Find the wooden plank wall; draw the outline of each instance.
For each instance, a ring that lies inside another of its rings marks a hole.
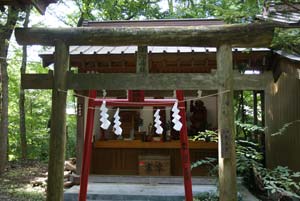
[[[300,171],[300,161],[299,157],[300,149],[300,122],[296,120],[300,120],[300,80],[296,78],[295,73],[282,73],[277,83],[270,83],[266,91],[265,101],[266,121],[267,130],[266,131],[266,163],[268,168],[275,168],[277,165],[286,166],[294,170]],[[281,60],[279,65],[281,69],[293,68],[297,67],[300,68],[300,64],[287,62]],[[293,122],[283,133],[283,135],[272,136],[272,134],[278,132],[285,124]]]
[[[91,174],[114,175],[138,175],[138,155],[163,155],[171,157],[171,176],[182,176],[181,158],[180,153],[180,149],[132,149],[116,148],[112,149],[98,148],[94,148],[92,153],[91,170]],[[206,157],[210,157],[217,158],[218,154],[216,149],[197,149],[190,149],[191,164]],[[202,167],[192,168],[192,176],[208,176],[208,173],[211,167],[209,166],[200,166]]]

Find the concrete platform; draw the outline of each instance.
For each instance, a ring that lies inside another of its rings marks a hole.
[[[161,200],[168,201],[184,201],[184,189],[182,177],[160,177],[120,176],[93,176],[89,178],[89,180],[87,200],[110,201],[114,200],[117,201],[121,200],[124,201],[157,201]],[[200,193],[205,192],[216,191],[217,189],[215,184],[216,180],[212,178],[200,177],[202,178],[193,178],[193,195],[195,196]],[[78,199],[79,186],[73,186],[73,187],[65,191],[64,200],[67,201],[77,201]],[[244,201],[254,201],[258,199],[251,195],[247,189],[242,186],[240,188],[240,192],[242,195]]]

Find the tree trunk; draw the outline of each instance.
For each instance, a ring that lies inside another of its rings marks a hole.
[[[19,11],[9,7],[8,12],[7,20],[5,25],[0,27],[0,47],[1,75],[2,103],[1,113],[0,146],[0,174],[4,172],[7,160],[8,148],[8,83],[7,64],[6,60],[8,51],[9,43],[6,41],[9,41],[18,18],[18,15]]]
[[[19,103],[20,117],[20,133],[21,149],[21,153],[22,159],[26,159],[27,157],[27,148],[26,131],[26,127],[25,108],[25,92],[20,85]],[[21,75],[26,73],[27,59],[27,45],[23,46],[22,60],[21,69],[20,68]],[[25,19],[23,26],[25,28],[27,28],[29,23],[29,19],[31,8],[32,7],[28,7],[26,10],[26,14]]]

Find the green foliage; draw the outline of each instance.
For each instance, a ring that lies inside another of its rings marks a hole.
[[[300,172],[293,172],[286,167],[279,166],[272,170],[267,169],[262,166],[262,162],[263,156],[261,152],[256,150],[258,150],[260,146],[255,143],[247,141],[243,141],[239,140],[237,143],[236,151],[237,167],[237,171],[238,175],[242,176],[245,183],[248,187],[253,188],[257,188],[258,183],[262,183],[261,187],[267,191],[269,197],[277,197],[276,200],[279,200],[278,197],[287,196],[289,197],[300,198],[300,182],[298,183],[295,181],[300,178]]]
[[[215,176],[218,175],[218,171],[217,160],[216,158],[206,157],[205,158],[197,161],[191,164],[191,169],[201,166],[205,166],[208,167],[209,173],[207,173],[211,176]],[[215,142],[218,142],[218,134],[214,131],[209,130],[205,130],[205,132],[200,132],[196,135],[192,137],[192,140],[195,141]]]
[[[255,125],[247,123],[243,123],[239,121],[235,121],[235,125],[238,127],[239,127],[244,130],[251,133],[264,132],[264,129],[260,126]]]
[[[278,49],[284,50],[291,53],[296,53],[300,54],[300,30],[299,28],[287,29],[282,29],[279,28],[275,29],[274,37],[272,43],[272,48],[279,50]]]
[[[207,192],[201,193],[195,196],[193,200],[194,201],[219,201],[219,196],[218,192],[213,192],[214,191],[210,192]],[[241,195],[241,194],[238,193],[238,199],[236,200],[240,201],[244,200],[243,199]]]
[[[192,200],[195,201],[219,201],[219,197],[217,193],[215,192],[203,192],[205,193],[201,193],[195,196],[196,197]]]
[[[176,17],[183,18],[206,18],[211,17],[223,19],[227,22],[232,23],[243,23],[248,21],[252,21],[255,17],[255,15],[261,12],[262,8],[262,4],[263,2],[252,0],[241,1],[237,0],[205,0],[182,0],[177,3],[176,9]]]
[[[213,142],[217,142],[218,140],[218,136],[217,132],[210,130],[205,130],[204,132],[200,132],[196,135],[192,137],[193,142],[194,141],[198,141],[201,140],[199,141]]]
[[[238,120],[236,121],[235,122],[237,132],[241,132],[240,133],[236,135],[242,137],[243,135],[245,140],[246,139],[250,140],[250,138],[254,135],[263,135],[264,133],[264,128],[263,128],[260,126],[249,123],[242,123],[242,122]]]
[[[48,148],[49,128],[47,127],[50,116],[51,110],[51,91],[41,90],[26,90],[26,99],[25,104],[26,116],[27,144],[28,157],[31,159],[40,159],[45,160],[48,156]],[[20,73],[19,69],[21,65],[20,62],[21,58],[21,54],[20,50],[16,50],[14,58],[10,60],[8,69],[8,73],[10,78],[9,87],[9,118],[10,122],[9,127],[9,133],[10,153],[9,151],[10,160],[15,159],[20,157],[20,145],[19,122],[19,99]],[[41,72],[45,72],[45,69],[38,63],[30,63],[28,66],[28,71]]]
[[[48,160],[49,140],[50,133],[49,122],[51,114],[51,106],[52,94],[51,90],[26,90],[26,99],[25,104],[26,120],[27,142],[27,153],[29,159]],[[12,160],[20,158],[21,149],[20,150],[19,111],[19,95],[20,79],[21,53],[20,49],[16,49],[13,58],[9,60],[8,74],[10,78],[9,87],[9,146],[9,159]],[[76,116],[67,116],[68,134],[67,150],[66,157],[75,157],[76,125]],[[47,69],[43,68],[39,62],[30,62],[27,66],[27,72],[34,73],[47,73]],[[75,100],[69,97],[67,102],[72,102]]]
[[[299,199],[300,197],[300,182],[296,182],[300,177],[300,172],[294,172],[286,167],[279,166],[272,170],[263,167],[263,154],[260,150],[260,146],[256,143],[245,140],[236,140],[236,157],[237,171],[238,175],[242,177],[245,184],[250,188],[257,188],[257,183],[262,182],[262,188],[266,190],[270,198],[275,197],[278,201],[278,198],[285,196],[292,197]],[[218,159],[214,158],[207,157],[203,159],[196,162],[191,165],[191,169],[200,166],[208,166],[210,171],[209,170],[209,175],[217,175],[218,166],[217,164],[217,160]],[[213,195],[209,193],[204,195],[195,198],[195,200],[218,200],[217,195]],[[262,131],[260,127],[257,127],[249,125],[243,126],[250,132]],[[206,136],[200,133],[195,138],[194,136],[195,140],[205,140]]]
[[[140,1],[132,0],[99,0],[101,1],[95,0],[75,0],[74,2],[78,10],[75,12],[67,16],[61,16],[64,22],[72,26],[81,25],[83,20],[122,20],[145,19],[158,19],[163,18],[163,12],[161,12],[158,4],[161,0],[138,0]]]
[[[22,188],[11,188],[8,192],[10,193],[8,194],[13,194],[14,198],[18,199],[20,201],[29,201],[27,200],[34,201],[41,201],[46,200],[44,194],[40,192],[30,191],[29,192],[25,190]]]
[[[199,160],[191,164],[191,169],[201,166],[205,166],[209,168],[209,174],[210,176],[214,176],[218,175],[218,171],[217,160],[216,158],[207,157],[203,158],[205,159]]]
[[[295,180],[300,178],[300,172],[295,172],[291,171],[288,167],[277,166],[274,170],[270,170],[263,168],[257,168],[259,172],[259,175],[263,181],[264,187],[268,192],[269,196],[274,195],[278,197],[286,196],[295,198],[300,199],[300,182],[296,182]]]
[[[66,153],[66,158],[68,158],[75,157],[76,155],[76,124],[76,116],[74,115],[68,115],[67,118],[67,125],[68,123],[67,130],[67,136]]]
[[[263,156],[262,152],[258,151],[260,148],[258,144],[252,142],[240,140],[236,142],[236,159],[237,175],[242,176],[244,181],[248,186],[253,187],[253,182],[254,184],[253,177],[253,167],[262,167],[262,164]]]

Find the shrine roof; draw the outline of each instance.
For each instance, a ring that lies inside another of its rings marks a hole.
[[[278,24],[282,26],[291,27],[300,27],[300,3],[292,3],[294,4],[288,3],[283,3],[279,4],[272,4],[268,7],[264,7],[264,12],[261,14],[256,16],[259,20],[268,21],[270,21]]]
[[[116,54],[135,54],[137,51],[137,46],[70,46],[70,55],[95,55]],[[212,52],[216,52],[216,48],[208,47],[197,47],[177,46],[179,47],[173,46],[148,46],[148,52],[151,53],[199,53]],[[231,50],[241,52],[246,51],[244,52],[252,51],[257,52],[270,51],[270,49],[266,48],[234,48]],[[43,52],[40,56],[43,57],[44,55],[48,55],[53,54],[53,50],[51,50],[47,52]]]

